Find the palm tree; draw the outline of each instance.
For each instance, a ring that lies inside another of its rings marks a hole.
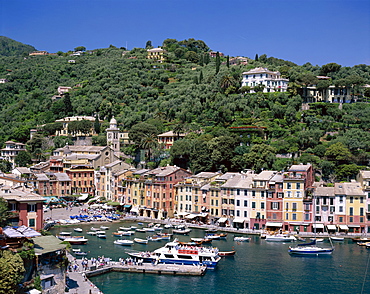
[[[152,150],[158,146],[158,142],[157,137],[155,134],[145,134],[142,138],[140,143],[140,147],[145,150],[147,150],[148,160],[149,161],[151,160],[151,156]]]

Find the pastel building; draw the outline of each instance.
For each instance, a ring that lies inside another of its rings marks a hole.
[[[277,72],[271,71],[266,68],[259,67],[251,70],[247,72],[243,72],[242,77],[242,86],[248,86],[252,88],[252,93],[254,92],[253,87],[260,85],[264,86],[263,92],[286,92],[288,87],[289,80],[281,77],[280,72],[276,71]]]

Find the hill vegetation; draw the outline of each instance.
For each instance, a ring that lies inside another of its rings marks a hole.
[[[4,36],[0,36],[0,56],[23,56],[27,55],[31,52],[36,50],[33,46],[24,44],[11,39]]]
[[[56,119],[76,115],[88,115],[97,116],[105,121],[98,129],[104,130],[114,115],[121,130],[128,130],[135,144],[124,148],[124,152],[136,158],[136,163],[144,158],[149,167],[170,163],[189,168],[194,172],[215,170],[229,171],[273,169],[281,170],[293,163],[312,163],[323,179],[330,181],[352,178],[361,168],[369,165],[370,147],[370,107],[367,101],[370,95],[361,85],[370,84],[370,66],[364,65],[345,67],[332,63],[320,67],[307,63],[301,66],[288,61],[262,55],[249,60],[248,64],[229,65],[230,56],[210,58],[209,48],[204,41],[191,39],[181,41],[165,39],[162,47],[167,50],[166,61],[161,63],[147,59],[147,51],[143,48],[135,48],[130,51],[114,47],[86,51],[80,56],[70,56],[73,52],[60,52],[56,55],[23,57],[15,56],[0,56],[0,78],[6,78],[9,82],[0,85],[0,145],[9,140],[27,143],[29,156],[40,161],[54,148],[63,146],[70,138],[55,138],[51,140],[49,136],[62,126],[54,123]],[[329,76],[331,84],[351,86],[352,92],[361,102],[350,104],[314,103],[302,108],[304,101],[300,94],[303,87],[316,83],[318,87],[327,87],[315,78],[319,75]],[[284,93],[250,93],[248,88],[241,88],[242,73],[256,67],[266,67],[271,70],[277,70],[290,80],[289,91]],[[169,153],[160,148],[156,141],[156,135],[169,130],[188,134],[185,138],[177,141]],[[52,100],[59,86],[69,86],[73,89],[60,100]],[[44,125],[33,139],[29,141],[29,130]],[[93,138],[95,144],[106,144],[105,134]],[[147,41],[145,48],[151,48],[151,42]]]

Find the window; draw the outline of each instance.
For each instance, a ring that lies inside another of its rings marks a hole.
[[[236,200],[236,206],[240,206],[240,200]]]
[[[300,183],[296,183],[296,189],[299,190],[300,188]]]
[[[248,201],[246,200],[244,200],[244,207],[248,207]]]
[[[364,208],[361,207],[360,210],[360,216],[364,216]]]
[[[291,185],[292,187],[291,183],[287,183],[287,189],[291,189]]]
[[[296,192],[296,197],[299,198],[301,197],[301,192],[299,191]]]
[[[350,203],[353,203],[353,197],[350,197]]]
[[[271,209],[276,210],[280,209],[279,208],[279,202],[272,202],[271,205]]]
[[[292,203],[292,211],[297,211],[297,203]]]
[[[30,212],[36,212],[36,204],[28,204],[27,207],[27,211]]]
[[[343,212],[343,206],[339,206],[339,212]]]
[[[289,203],[286,203],[286,209],[288,212],[289,208]]]
[[[28,222],[28,226],[31,227],[35,227],[35,219],[29,219]]]
[[[304,215],[304,219],[305,221],[309,221],[310,219],[310,214],[306,213]]]
[[[290,214],[286,213],[286,220],[289,220],[289,215]]]
[[[341,222],[343,222],[343,217],[339,217],[339,222],[343,223]]]
[[[275,221],[277,218],[277,214],[275,213],[273,213],[272,217]]]
[[[255,197],[256,196],[256,192],[254,191],[252,191],[252,197]]]
[[[287,191],[287,197],[292,197],[291,194],[292,196],[292,192],[291,191]]]
[[[265,192],[263,191],[261,191],[261,197],[263,198],[265,196]]]
[[[351,222],[353,222],[353,217],[349,217],[349,222],[353,223]]]
[[[296,220],[297,218],[297,216],[294,212],[292,215],[292,220]]]
[[[261,209],[265,209],[265,203],[263,202],[261,202]]]
[[[244,217],[247,218],[247,211],[244,211]]]
[[[256,202],[252,202],[252,208],[256,208]]]
[[[364,197],[360,197],[360,203],[364,203]]]
[[[354,211],[353,207],[350,207],[349,210],[349,215],[352,216],[353,216],[353,209]]]

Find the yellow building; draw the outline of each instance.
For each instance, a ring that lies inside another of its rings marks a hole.
[[[156,60],[157,61],[162,62],[166,59],[165,55],[166,51],[164,49],[160,48],[154,48],[152,49],[148,49],[147,52],[147,58],[152,60]]]

